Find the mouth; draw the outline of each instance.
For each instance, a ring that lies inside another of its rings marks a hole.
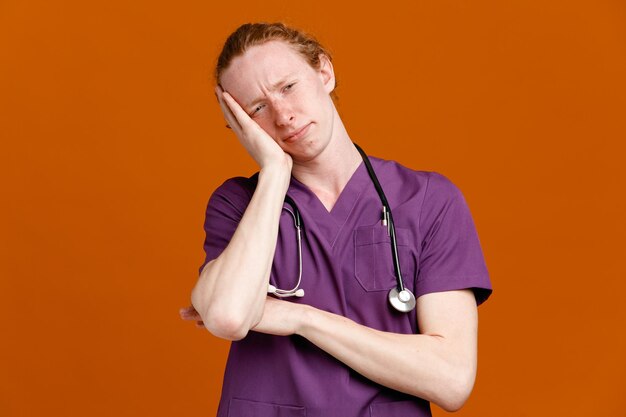
[[[305,135],[308,131],[310,126],[311,126],[312,122],[290,133],[286,136],[283,139],[284,142],[291,143],[299,139]]]

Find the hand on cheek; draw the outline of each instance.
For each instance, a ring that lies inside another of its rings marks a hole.
[[[271,136],[252,119],[232,96],[218,85],[215,90],[217,98],[228,126],[233,130],[240,142],[244,147],[250,156],[257,162],[261,169],[271,165],[274,165],[282,167],[290,172],[293,164],[291,157],[286,153],[282,149]]]

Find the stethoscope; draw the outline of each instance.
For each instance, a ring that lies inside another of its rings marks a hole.
[[[355,143],[354,144],[361,155],[366,166],[369,175],[376,189],[382,204],[382,225],[387,226],[388,234],[391,239],[391,246],[394,269],[397,281],[397,285],[389,291],[388,298],[391,305],[397,310],[401,312],[409,312],[415,308],[416,302],[414,294],[408,289],[404,287],[400,266],[397,247],[395,227],[390,207],[380,184],[368,158],[364,151]],[[285,194],[285,202],[291,206],[291,209],[284,207],[293,217],[296,233],[298,248],[299,275],[297,283],[295,287],[289,290],[285,290],[277,288],[273,285],[269,284],[267,292],[275,295],[279,297],[289,297],[291,296],[304,297],[304,290],[299,288],[302,276],[302,247],[301,240],[302,220],[296,204],[291,197]]]

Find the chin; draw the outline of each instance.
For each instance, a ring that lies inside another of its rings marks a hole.
[[[300,159],[304,162],[312,161],[322,154],[323,154],[326,149],[328,145],[328,142],[323,142],[314,140],[310,140],[306,145],[302,153],[300,153]]]

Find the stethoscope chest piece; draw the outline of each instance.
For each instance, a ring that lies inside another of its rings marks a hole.
[[[401,312],[408,312],[414,309],[416,304],[415,297],[412,292],[407,289],[406,288],[399,292],[396,286],[389,291],[388,297],[390,304],[397,310]]]

